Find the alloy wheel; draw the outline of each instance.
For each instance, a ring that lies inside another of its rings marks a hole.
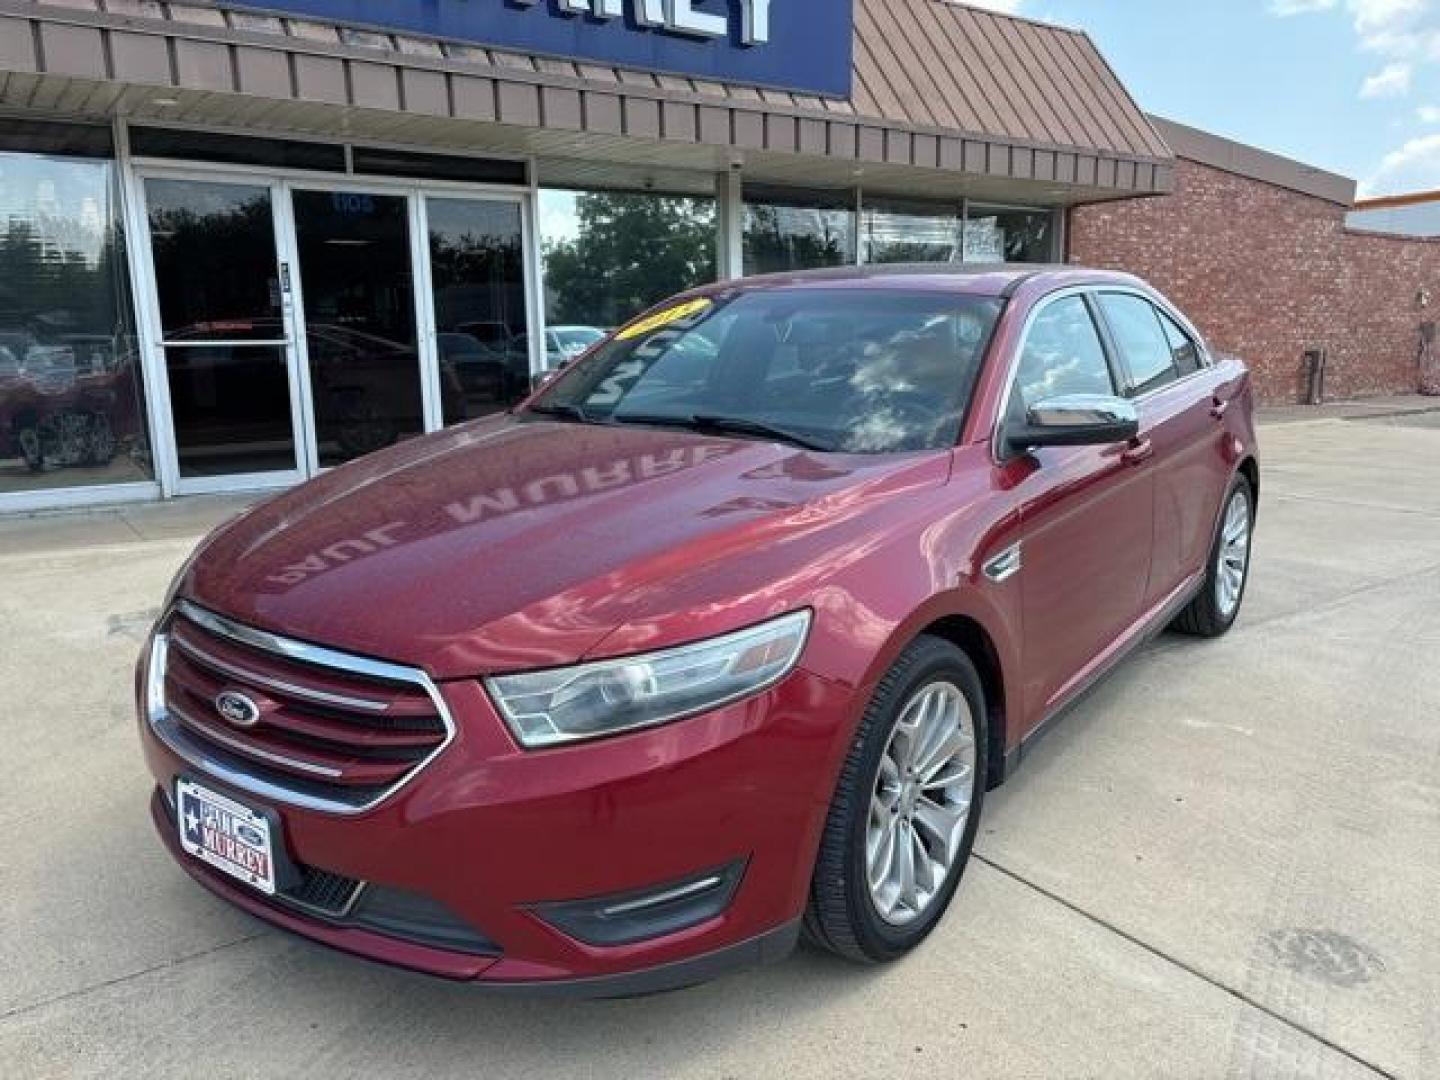
[[[977,776],[974,719],[964,694],[954,683],[939,681],[922,686],[906,703],[882,753],[869,811],[866,838],[867,883],[876,912],[888,923],[901,927],[919,918],[942,891],[955,867],[968,821]]]
[[[1220,614],[1227,619],[1235,613],[1240,601],[1248,568],[1251,537],[1251,514],[1248,494],[1242,486],[1233,492],[1226,511],[1217,558],[1216,577],[1216,604]]]

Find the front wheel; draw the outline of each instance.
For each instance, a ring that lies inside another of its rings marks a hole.
[[[1218,637],[1229,630],[1238,615],[1248,580],[1255,516],[1254,495],[1249,481],[1244,475],[1237,475],[1228,488],[1219,527],[1212,544],[1203,588],[1174,621],[1174,629],[1199,636]]]
[[[983,798],[987,732],[983,687],[972,663],[962,650],[939,638],[924,636],[909,645],[880,683],[857,730],[842,771],[824,831],[804,923],[809,940],[856,962],[881,962],[897,958],[924,941],[949,905],[973,846]]]

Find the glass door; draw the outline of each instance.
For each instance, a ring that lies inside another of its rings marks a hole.
[[[154,282],[149,321],[164,364],[156,383],[169,394],[156,405],[170,423],[160,434],[167,490],[184,494],[289,484],[429,430],[502,411],[529,392],[535,360],[557,366],[570,354],[532,342],[528,222],[523,195],[483,194],[382,181],[328,185],[151,166],[139,172]]]
[[[288,271],[282,264],[275,211],[277,190],[272,185],[157,175],[142,178],[154,284],[151,318],[163,357],[164,382],[168,395],[173,460],[168,463],[178,490],[185,493],[260,486],[299,479],[302,467],[299,400],[290,312]]]
[[[526,285],[525,240],[521,202],[517,199],[427,195],[424,200],[428,264],[428,289],[432,303],[433,351],[437,362],[443,423],[448,425],[502,411],[527,394],[531,384],[531,355]]]
[[[425,431],[412,245],[411,200],[408,195],[356,190],[314,190],[297,188],[291,192],[305,334],[302,344],[314,421],[314,468],[329,468]]]

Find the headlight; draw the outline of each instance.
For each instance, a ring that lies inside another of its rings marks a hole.
[[[785,676],[794,666],[803,648],[811,619],[810,611],[799,611],[744,630],[696,643],[650,654],[585,664],[568,668],[485,679],[486,686],[517,739],[527,748],[547,747],[656,725],[719,706],[767,688]]]

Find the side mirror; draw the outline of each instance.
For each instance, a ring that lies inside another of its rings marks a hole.
[[[1108,395],[1077,394],[1047,399],[1027,408],[1024,423],[1007,425],[1004,435],[1005,449],[1012,454],[1021,454],[1039,447],[1110,445],[1135,439],[1139,433],[1139,413],[1132,401]]]

